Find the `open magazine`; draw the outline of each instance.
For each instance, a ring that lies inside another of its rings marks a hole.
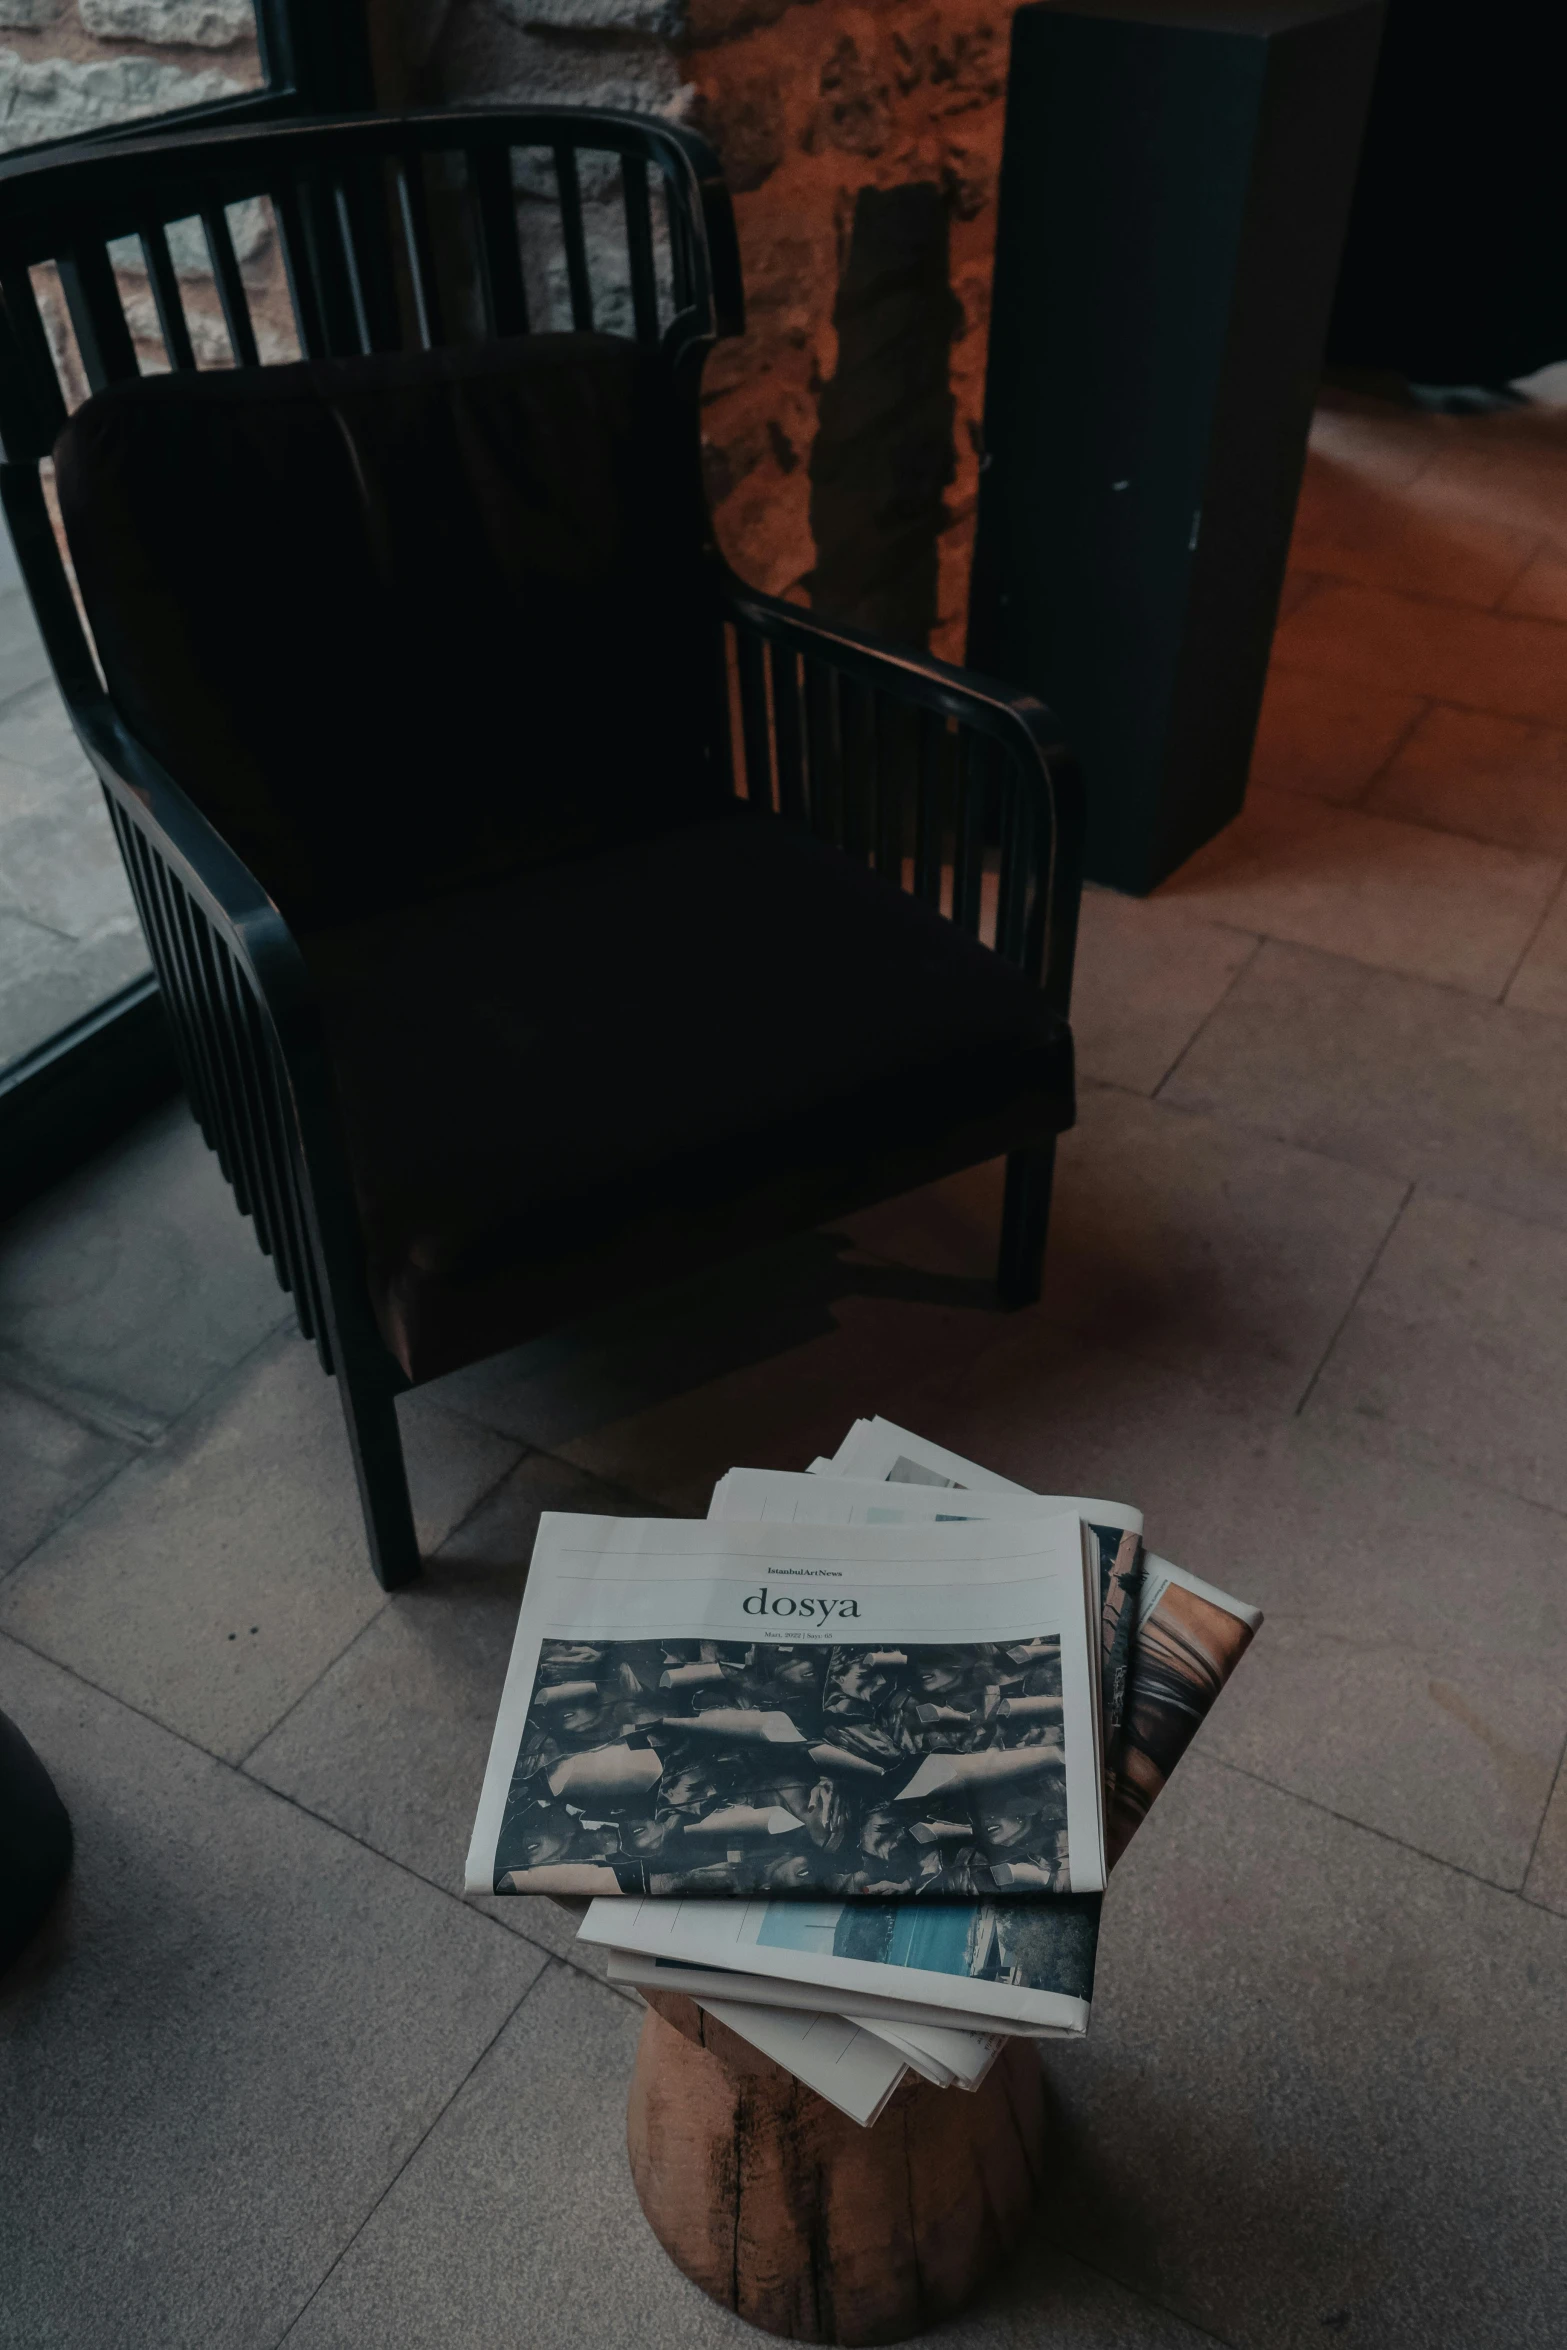
[[[1121,1730],[1107,1780],[1110,1864],[1119,1858],[1196,1733],[1262,1622],[1261,1612],[1155,1555],[1147,1556]]]
[[[1106,1711],[1115,1723],[1107,1753],[1111,1864],[1126,1847],[1262,1622],[1262,1613],[1154,1554],[1144,1554],[1135,1623],[1127,1619],[1129,1677],[1123,1689],[1106,1693]],[[833,1459],[812,1464],[812,1477],[874,1481],[982,1495],[993,1505],[1001,1494],[1039,1501],[1025,1489],[880,1417],[856,1421]],[[1112,1634],[1107,1618],[1105,1670],[1112,1678],[1123,1669],[1119,1656],[1111,1658]],[[1106,1505],[1084,1503],[1083,1516]]]
[[[1073,1513],[834,1523],[638,1520],[545,1513],[540,1524],[470,1849],[468,1890],[624,1897],[775,1896],[773,1906],[826,1897],[936,1902],[982,1892],[996,1905],[1041,1893],[1096,1893],[1105,1883],[1105,1762],[1100,1659],[1100,1553]]]

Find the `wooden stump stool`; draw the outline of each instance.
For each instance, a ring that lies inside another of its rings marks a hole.
[[[1026,2232],[1042,2176],[1045,2098],[1036,2049],[1010,2041],[979,2091],[939,2090],[922,2080],[905,2081],[874,2126],[864,2130],[681,1995],[656,1992],[649,1999],[627,2112],[632,2176],[646,2217],[665,2250],[686,2276],[750,2323],[798,2341],[860,2345],[902,2341],[955,2312],[994,2276]]]

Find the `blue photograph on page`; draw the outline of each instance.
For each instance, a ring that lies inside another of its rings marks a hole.
[[[1101,1895],[1088,1893],[1028,1904],[916,1901],[893,1904],[770,1902],[756,1936],[756,1946],[1013,1985],[1091,2001]]]

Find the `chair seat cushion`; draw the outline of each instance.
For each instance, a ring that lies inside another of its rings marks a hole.
[[[595,1303],[1069,1126],[1073,1113],[1070,1033],[1031,981],[929,909],[795,826],[736,807],[732,813],[305,940],[318,979],[382,1333],[411,1378],[425,1379],[523,1338]]]

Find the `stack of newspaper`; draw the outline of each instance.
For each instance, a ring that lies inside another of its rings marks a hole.
[[[907,2072],[973,2090],[1008,2036],[1079,2037],[1088,2026],[1102,1892],[1108,1875],[1260,1624],[1260,1614],[1144,1549],[1140,1511],[1104,1500],[1031,1493],[882,1419],[857,1421],[836,1455],[801,1474],[733,1468],[717,1483],[706,1521],[542,1516],[468,1859],[469,1891],[544,1894],[585,1905],[580,1938],[607,1947],[611,1981],[683,1993],[863,2124],[874,2121]]]

